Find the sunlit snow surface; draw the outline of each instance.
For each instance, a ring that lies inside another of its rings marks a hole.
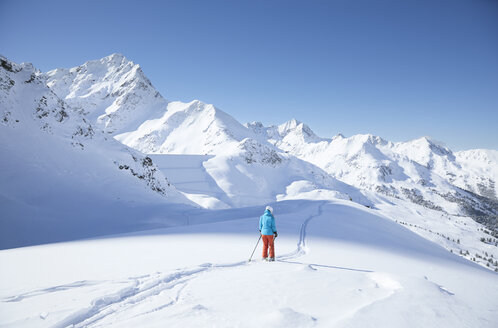
[[[274,204],[279,236],[276,241],[277,261],[273,263],[260,261],[261,243],[251,263],[247,261],[258,238],[257,227],[258,220],[253,209],[239,210],[240,219],[105,238],[1,251],[0,325],[11,327],[99,327],[112,325],[122,327],[252,327],[265,324],[280,327],[494,327],[498,318],[498,275],[459,257],[381,216],[378,212],[347,201],[314,201],[294,200]],[[209,221],[225,219],[213,214]]]

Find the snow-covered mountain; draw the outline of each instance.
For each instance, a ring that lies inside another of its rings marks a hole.
[[[256,133],[263,136],[273,144],[285,151],[318,166],[337,179],[363,190],[368,190],[388,196],[405,199],[429,208],[435,209],[458,215],[469,215],[496,228],[496,218],[498,214],[494,184],[497,179],[498,162],[493,160],[493,151],[476,151],[464,152],[457,158],[450,149],[439,145],[429,138],[425,137],[410,141],[394,143],[372,135],[357,135],[347,138],[339,134],[331,139],[318,138],[305,124],[293,120],[278,126],[265,127],[257,122],[246,125]],[[473,156],[471,160],[463,160],[469,156]],[[475,158],[481,158],[480,163]]]
[[[98,60],[89,61],[80,66],[69,69],[55,69],[39,76],[45,79],[47,84],[54,93],[68,104],[75,110],[81,112],[88,121],[107,132],[114,134],[135,130],[143,121],[162,115],[166,106],[167,102],[153,86],[138,64],[133,63],[120,54],[113,54]]]
[[[257,136],[226,113],[199,101],[186,104],[179,102],[167,103],[152,86],[138,67],[120,55],[111,55],[100,60],[88,62],[76,68],[55,70],[48,73],[40,73],[30,64],[18,65],[2,57],[2,92],[0,96],[2,107],[2,160],[3,174],[2,195],[8,208],[6,220],[2,221],[5,245],[44,242],[42,235],[35,236],[48,217],[55,215],[60,238],[68,239],[80,223],[94,226],[99,220],[111,230],[97,229],[87,234],[126,231],[138,225],[144,228],[178,223],[185,219],[172,218],[160,213],[164,207],[172,204],[199,205],[214,208],[236,207],[261,204],[296,196],[301,191],[320,190],[335,197],[352,200],[368,206],[372,204],[359,190],[338,181],[316,166],[286,153]],[[175,177],[178,170],[164,172],[158,169],[153,160],[141,152],[160,154],[211,154],[198,171],[211,179],[216,187],[201,195],[196,191],[179,192],[168,180],[164,173],[171,174]],[[146,204],[153,204],[139,222],[123,223]],[[26,240],[12,240],[11,230],[22,225]],[[23,224],[34,214],[30,209],[41,212],[35,225]],[[65,200],[62,206],[54,206],[54,200]],[[113,139],[112,135],[125,144],[138,149],[132,149]],[[31,191],[29,186],[34,183],[37,187]]]
[[[84,116],[114,135],[116,139],[128,146],[147,154],[179,154],[212,155],[218,158],[209,160],[217,166],[206,163],[204,169],[209,175],[214,174],[216,183],[224,190],[225,204],[229,206],[254,205],[250,200],[245,188],[235,192],[240,184],[232,181],[235,172],[256,189],[269,190],[260,186],[272,185],[279,173],[290,169],[280,159],[287,158],[301,164],[292,166],[298,174],[286,173],[296,179],[283,181],[270,193],[261,192],[267,197],[257,197],[258,202],[267,202],[286,194],[285,190],[294,182],[304,180],[319,189],[324,188],[323,180],[310,172],[319,172],[318,176],[328,175],[356,188],[408,200],[426,207],[457,215],[470,215],[484,223],[495,227],[498,209],[494,184],[498,178],[496,161],[492,151],[469,155],[456,156],[452,151],[425,137],[410,141],[394,143],[372,135],[357,135],[346,138],[340,134],[329,139],[319,137],[304,123],[292,120],[278,126],[265,127],[259,122],[242,125],[228,114],[211,105],[196,100],[189,103],[168,102],[161,97],[137,65],[129,61],[121,55],[115,54],[99,60],[90,61],[81,66],[70,69],[57,69],[43,75],[54,92],[74,107],[83,109]],[[258,157],[265,158],[270,152],[274,158],[257,162],[251,160],[246,148],[250,148],[250,154],[260,153]],[[266,170],[254,172],[254,168],[261,165],[274,168],[265,174]],[[234,157],[245,159],[236,166],[231,165]],[[478,157],[482,159],[479,165],[473,165]],[[350,197],[351,188],[346,188],[349,192],[340,191]],[[232,167],[221,171],[213,167]],[[470,155],[473,159],[465,161]]]
[[[99,60],[90,61],[80,66],[69,69],[57,69],[41,75],[55,93],[95,126],[111,134],[122,143],[146,154],[178,154],[213,155],[217,157],[205,163],[205,172],[212,176],[223,193],[217,196],[217,201],[213,202],[211,196],[208,203],[217,207],[253,205],[273,201],[286,195],[286,188],[296,181],[306,181],[317,188],[342,187],[335,191],[344,198],[358,201],[366,205],[370,203],[358,190],[337,181],[315,166],[285,153],[265,140],[260,138],[249,129],[224,112],[211,105],[196,100],[189,103],[175,102],[168,102],[157,92],[138,66],[119,54],[114,54]],[[186,195],[192,199],[200,200],[197,195]]]
[[[455,154],[456,160],[460,165],[462,170],[458,172],[449,172],[453,174],[449,179],[455,185],[467,190],[470,190],[482,196],[497,200],[498,198],[498,190],[496,187],[496,183],[498,179],[498,152],[497,150],[474,149],[472,150],[456,152]]]
[[[95,128],[86,118],[60,98],[48,87],[43,76],[30,64],[16,64],[0,56],[0,170],[0,195],[2,210],[0,247],[23,245],[49,241],[71,239],[73,235],[88,236],[110,232],[134,230],[137,225],[136,214],[140,208],[148,207],[148,214],[143,216],[145,221],[170,206],[196,206],[176,190],[146,155],[121,144],[112,138],[106,137],[102,130]],[[142,220],[143,229],[147,226]]]
[[[189,103],[175,102],[168,103],[161,117],[144,121],[136,130],[116,135],[116,139],[129,146],[145,153],[158,154],[207,154],[212,155],[224,153],[227,147],[236,145],[244,139],[252,136],[250,131],[229,115],[211,105],[196,100]]]
[[[287,176],[295,176],[279,159],[292,157],[292,162],[301,159],[300,168],[293,164],[294,171],[319,172],[318,176],[324,176],[322,170],[332,177],[359,189],[408,200],[426,207],[457,215],[470,215],[494,228],[498,211],[495,197],[489,198],[490,193],[495,195],[494,182],[498,177],[496,173],[496,162],[490,161],[472,169],[463,165],[451,151],[426,137],[407,142],[392,143],[374,135],[358,135],[346,138],[340,134],[330,139],[317,136],[306,124],[293,120],[278,126],[265,127],[259,122],[242,125],[229,115],[213,106],[196,100],[190,103],[174,102],[166,104],[166,109],[160,117],[155,116],[146,120],[135,130],[117,134],[116,139],[133,148],[149,154],[174,154],[213,155],[218,158],[209,160],[217,166],[205,163],[205,169],[214,179],[231,201],[225,202],[230,206],[255,205],[250,200],[253,188],[268,191],[267,185],[275,186],[275,177],[281,175],[275,172],[287,171]],[[256,193],[267,197],[257,197],[257,202],[267,202],[282,194],[292,183],[303,180],[308,181],[318,189],[328,189],[316,175],[304,175],[300,172],[294,180],[277,183],[278,187],[269,193],[262,192]],[[238,167],[245,166],[243,171],[232,165],[234,156],[242,156],[240,150],[249,146],[251,154],[260,152],[263,158],[272,152],[274,158],[267,161],[252,162],[246,155],[244,164],[237,162]],[[251,181],[252,188],[237,188],[248,183],[233,183],[234,173],[245,178],[239,181]],[[255,166],[271,164],[274,170],[254,172]],[[232,167],[221,171],[213,167]],[[346,192],[340,192],[350,196],[351,188]],[[316,167],[310,168],[310,163]]]
[[[293,119],[278,126],[265,127],[261,122],[255,122],[244,124],[247,127],[258,135],[274,144],[280,148],[289,151],[289,148],[293,148],[293,145],[297,145],[309,143],[313,143],[326,142],[331,140],[318,137],[311,129],[310,127],[305,124],[294,119]]]
[[[190,103],[172,102],[167,105],[167,110],[161,118],[146,121],[135,131],[116,135],[116,139],[133,148],[149,154],[173,154],[210,155],[214,156],[202,164],[206,173],[210,175],[223,192],[223,196],[218,198],[223,205],[236,207],[261,204],[287,196],[287,188],[297,181],[306,181],[317,189],[333,189],[344,198],[351,199],[366,205],[371,203],[358,190],[338,181],[319,168],[284,152],[248,129],[226,113],[208,104],[196,100]]]

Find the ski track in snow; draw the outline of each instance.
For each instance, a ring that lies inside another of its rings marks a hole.
[[[72,283],[60,285],[42,289],[36,290],[18,295],[14,296],[8,297],[2,300],[4,302],[19,302],[25,299],[45,294],[50,293],[67,290],[76,288],[89,286],[96,285],[102,283],[99,281],[93,281],[84,280],[78,281]]]
[[[308,225],[311,220],[322,215],[323,213],[323,206],[327,203],[324,201],[319,204],[318,209],[318,213],[310,216],[302,224],[300,230],[299,239],[296,250],[290,253],[281,256],[277,256],[277,260],[287,260],[296,258],[306,254],[307,253],[306,240],[306,230]]]
[[[195,278],[203,273],[210,272],[214,270],[238,267],[248,265],[248,260],[239,262],[224,264],[218,264],[206,263],[194,268],[177,269],[177,272],[166,274],[160,273],[139,277],[132,277],[130,285],[114,293],[103,296],[92,301],[92,306],[79,310],[53,326],[53,328],[74,327],[85,327],[96,325],[103,319],[111,315],[115,315],[126,311],[151,297],[158,295],[166,291],[177,288],[178,290],[172,300],[160,306],[136,315],[135,317],[144,315],[173,306],[179,302],[181,292],[186,286],[190,280]],[[327,203],[324,201],[319,204],[317,213],[310,216],[303,222],[301,226],[296,250],[290,253],[279,256],[277,256],[277,260],[283,262],[300,257],[307,253],[306,240],[306,229],[311,220],[322,215],[323,213],[322,207]],[[37,295],[44,291],[50,292],[59,290],[66,286],[77,287],[78,283],[84,282],[75,282],[75,283],[23,294],[4,301],[9,301],[20,300],[25,297]],[[313,264],[308,266],[314,270],[313,266],[321,266],[318,264]],[[297,262],[287,262],[290,263],[299,263]]]

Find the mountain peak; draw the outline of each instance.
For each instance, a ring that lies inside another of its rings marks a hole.
[[[343,134],[342,133],[338,133],[331,139],[334,140],[339,139],[343,139],[345,138]]]
[[[309,126],[295,119],[292,119],[278,126],[279,133],[283,136],[281,137],[283,137],[292,131],[298,131],[303,132],[309,136],[316,137],[317,137],[314,133]]]
[[[81,65],[70,69],[58,69],[50,71],[44,74],[48,86],[61,98],[74,108],[83,111],[91,121],[100,126],[108,133],[120,133],[136,129],[147,118],[160,117],[166,108],[167,102],[153,86],[149,79],[144,74],[139,65],[135,64],[120,53],[115,53],[100,59],[88,61]]]
[[[278,126],[277,130],[280,140],[285,144],[315,143],[326,140],[317,136],[311,129],[310,127],[303,123],[295,119],[289,121]]]
[[[302,124],[301,122],[293,118],[293,119],[290,120],[278,126],[279,130],[279,131],[281,134],[286,132],[292,130],[296,129],[298,126]]]
[[[349,137],[351,138],[345,138],[351,141],[355,141],[364,144],[378,145],[382,145],[387,144],[387,141],[380,137],[372,134],[359,134]]]
[[[442,143],[435,140],[432,137],[428,136],[423,136],[421,137],[407,142],[407,144],[411,144],[419,148],[427,148],[438,155],[443,156],[449,156],[453,157],[453,152]]]
[[[126,58],[123,54],[119,53],[114,53],[110,55],[103,58],[107,58],[111,60],[125,60]]]
[[[429,145],[433,144],[433,141],[431,137],[429,136],[424,136],[417,138],[410,141],[408,142],[411,142],[415,144],[424,144]]]
[[[85,64],[97,62],[111,66],[123,66],[129,64],[132,66],[137,66],[130,60],[129,60],[123,55],[119,53],[114,53],[112,54],[104,57],[100,59],[89,61],[85,63]]]

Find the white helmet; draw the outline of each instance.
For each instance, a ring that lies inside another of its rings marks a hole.
[[[269,210],[272,215],[273,213],[273,208],[272,207],[268,205],[269,206],[266,206],[265,210]]]

